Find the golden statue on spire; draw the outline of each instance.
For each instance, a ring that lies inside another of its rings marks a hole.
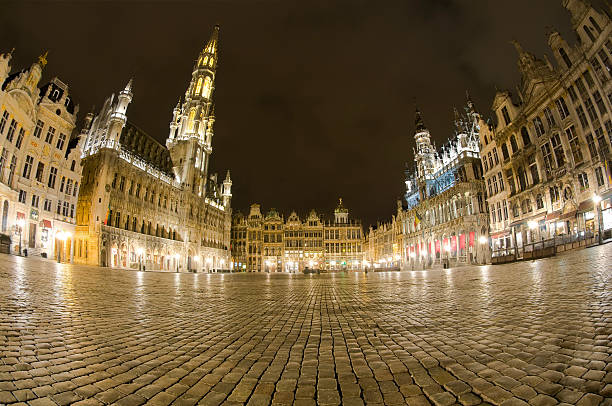
[[[47,63],[47,59],[48,51],[44,51],[46,52],[44,54],[39,56],[38,59],[38,64],[43,68],[45,67]]]

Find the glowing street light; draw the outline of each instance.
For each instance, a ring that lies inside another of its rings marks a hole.
[[[602,243],[601,232],[601,207],[600,203],[602,199],[602,197],[598,195],[594,195],[592,199],[596,208],[598,216],[597,215],[598,231],[598,242],[601,246]]]
[[[139,267],[139,271],[143,271],[142,258],[144,251],[142,247],[140,247],[136,250],[137,256],[138,254]]]
[[[529,229],[533,230],[537,228],[538,224],[536,221],[532,220],[528,222],[528,225]]]
[[[487,237],[483,235],[484,236],[480,236],[479,239],[480,244],[486,244],[488,242],[488,238]]]
[[[65,231],[60,230],[56,232],[56,237],[59,241],[58,254],[57,259],[58,263],[61,263],[61,255],[63,248],[63,243],[71,236],[71,232]]]
[[[17,220],[17,224],[19,231],[19,254],[21,257],[22,253],[22,232],[24,225],[25,227],[25,222],[23,218]]]

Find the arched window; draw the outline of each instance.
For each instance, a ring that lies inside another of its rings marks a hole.
[[[569,69],[572,65],[572,63],[568,55],[564,49],[565,48],[559,48],[559,53],[567,66]]]
[[[584,25],[583,28],[585,32],[592,42],[595,42],[595,37],[590,28],[586,25]]]
[[[211,88],[212,82],[210,76],[207,76],[204,81],[204,86],[202,94],[203,97],[208,98],[210,97]]]
[[[536,206],[538,210],[544,208],[544,204],[542,194],[538,194],[536,197]]]
[[[196,97],[198,94],[199,96],[202,86],[202,81],[203,83],[202,77],[199,77],[197,81],[195,92]]]
[[[507,146],[505,143],[501,146],[503,158],[505,160],[509,158],[509,155]]]
[[[527,146],[531,144],[531,142],[529,134],[526,127],[523,126],[521,129],[521,133],[522,139],[524,146]]]
[[[598,33],[601,33],[602,31],[599,25],[595,20],[593,17],[589,17],[589,20],[595,29]]]
[[[510,138],[510,143],[512,148],[512,152],[514,155],[517,151],[518,153],[518,146],[514,134],[512,134]]]
[[[208,63],[208,56],[204,57],[204,58],[201,64],[202,66],[206,66]]]
[[[192,132],[194,129],[195,110],[196,109],[192,109],[189,114],[188,123],[188,132]]]

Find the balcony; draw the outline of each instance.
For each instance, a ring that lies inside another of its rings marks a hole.
[[[111,120],[114,120],[127,121],[127,118],[125,114],[118,112],[115,112],[111,113]]]

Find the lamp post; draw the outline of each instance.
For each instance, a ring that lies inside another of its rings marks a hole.
[[[195,262],[194,266],[195,268],[194,272],[197,272],[198,268],[198,264],[200,260],[200,256],[199,255],[195,255],[193,258],[194,262]]]
[[[138,247],[137,252],[139,263],[139,271],[142,271],[142,261],[143,249]]]
[[[479,241],[481,245],[482,246],[483,246],[488,242],[488,238],[486,236],[482,235],[479,237]],[[486,263],[486,256],[483,252],[483,263]],[[481,250],[482,251],[484,250],[484,246]]]
[[[413,252],[410,253],[411,263],[412,267],[411,270],[414,271],[414,266],[416,254]]]
[[[17,224],[19,232],[19,254],[21,257],[22,253],[22,231],[25,224],[25,223],[24,219],[19,219],[17,222]]]
[[[70,235],[70,233],[66,231],[59,230],[56,234],[56,237],[59,241],[58,253],[57,260],[58,263],[61,263],[61,255],[63,247],[63,244]]]
[[[180,254],[176,253],[175,255],[176,269],[177,274],[179,271],[179,262]]]
[[[598,234],[598,244],[600,245],[602,244],[601,231],[601,207],[600,203],[602,199],[600,195],[596,195],[592,198],[596,207],[597,213]]]

